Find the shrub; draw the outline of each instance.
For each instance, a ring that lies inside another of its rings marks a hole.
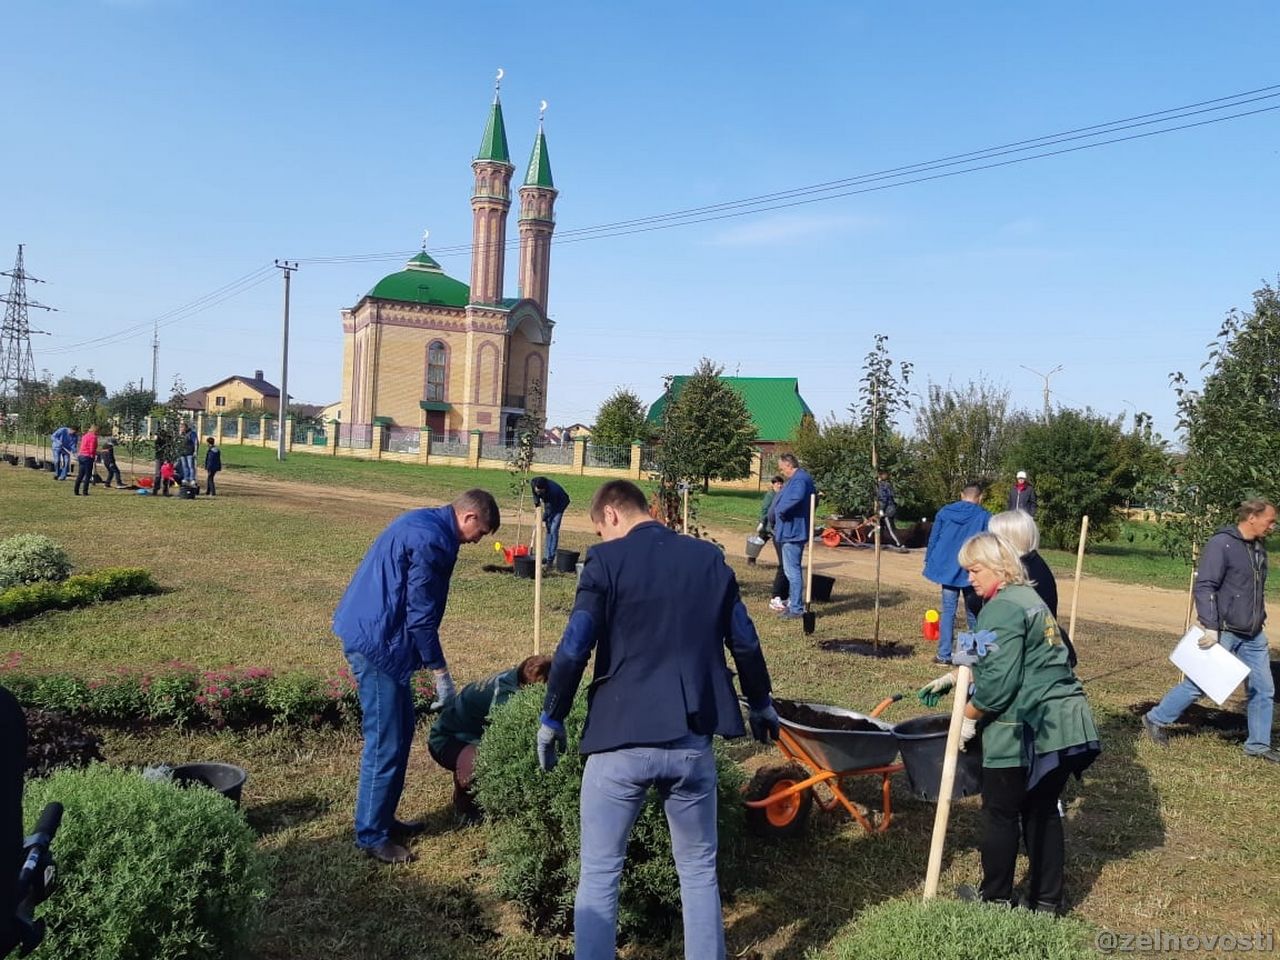
[[[266,865],[254,845],[254,834],[230,802],[213,791],[145,780],[137,774],[96,764],[84,770],[62,771],[28,786],[24,803],[26,821],[33,822],[45,804],[57,800],[65,806],[64,818],[53,848],[59,867],[60,888],[42,909],[51,930],[35,957],[45,960],[114,960],[127,957],[202,958],[244,957],[267,895]]]
[[[33,616],[49,610],[70,608],[132,595],[158,592],[159,587],[146,570],[134,568],[113,568],[75,576],[59,582],[39,582],[10,587],[0,592],[0,625]]]
[[[987,904],[972,904],[949,900],[917,901],[913,899],[889,901],[863,911],[849,933],[836,939],[823,957],[833,960],[918,960],[921,956],[936,960],[1021,960],[1030,956],[1042,960],[1083,960],[1097,956],[1092,949],[1092,928],[1078,920]]]
[[[586,713],[586,699],[580,695],[565,723],[570,748],[550,774],[541,773],[536,760],[535,739],[545,688],[533,685],[517,693],[495,716],[481,742],[477,756],[476,795],[487,814],[489,854],[498,867],[497,889],[502,896],[515,902],[537,928],[561,933],[570,929],[578,869],[579,803],[583,758],[576,752]],[[660,801],[651,794],[632,832],[620,888],[619,929],[623,937],[666,935],[680,919],[680,896],[665,816]],[[716,745],[721,885],[733,876],[734,861],[741,853],[744,822],[741,798],[742,772]]]
[[[26,754],[27,776],[42,777],[61,767],[80,768],[104,759],[101,753],[101,738],[85,729],[81,724],[57,712],[29,708],[25,713],[27,728],[27,747]]]
[[[71,569],[70,559],[64,549],[53,538],[38,534],[20,534],[0,541],[0,590],[23,584],[47,581],[63,581],[69,576]]]

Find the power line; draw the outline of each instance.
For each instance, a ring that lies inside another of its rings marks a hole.
[[[558,245],[618,237],[751,215],[932,181],[1215,124],[1280,110],[1279,104],[1172,125],[1176,121],[1280,98],[1280,83],[1234,94],[975,150],[805,186],[642,217],[559,231],[552,242]],[[48,350],[49,354],[64,354],[82,348],[127,340],[144,334],[148,327],[168,326],[210,309],[263,283],[274,275],[274,265],[266,265],[173,310],[114,332]],[[401,260],[419,251],[405,250],[374,253],[300,258],[295,262],[319,265]],[[435,248],[431,255],[441,257],[473,252],[477,245],[468,243]],[[1121,136],[1110,135],[1157,124],[1165,126]],[[513,238],[504,245],[514,251],[520,242]]]

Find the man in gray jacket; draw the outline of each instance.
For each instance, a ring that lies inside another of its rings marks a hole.
[[[1239,505],[1236,525],[1222,527],[1206,543],[1196,574],[1194,596],[1198,619],[1205,634],[1199,645],[1206,650],[1219,642],[1248,667],[1246,708],[1248,735],[1244,748],[1246,755],[1280,763],[1280,752],[1271,748],[1274,684],[1270,670],[1269,644],[1263,630],[1266,614],[1264,593],[1267,573],[1267,556],[1264,539],[1276,525],[1277,508],[1265,499],[1249,499]],[[1184,711],[1204,693],[1187,677],[1142,718],[1146,733],[1157,745],[1166,746],[1169,739],[1165,727],[1176,722]]]

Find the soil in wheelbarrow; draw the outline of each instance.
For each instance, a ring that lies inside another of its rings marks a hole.
[[[833,639],[820,641],[819,647],[825,651],[885,659],[895,659],[909,657],[914,653],[915,647],[908,644],[882,640],[878,646],[869,639]]]
[[[814,710],[803,704],[784,699],[774,699],[774,705],[780,716],[788,721],[808,727],[825,730],[855,732],[883,732],[883,728],[868,720],[840,716]]]

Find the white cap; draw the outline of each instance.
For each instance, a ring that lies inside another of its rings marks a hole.
[[[1016,479],[1027,479],[1027,474],[1025,470],[1019,470],[1016,475]]]

